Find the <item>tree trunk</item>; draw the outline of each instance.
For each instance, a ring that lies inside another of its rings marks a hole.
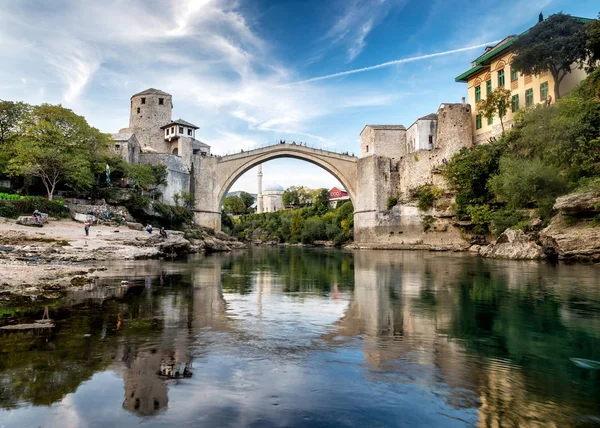
[[[560,99],[560,84],[566,74],[566,72],[565,72],[559,77],[560,70],[551,70],[551,73],[553,77],[554,81],[554,100],[556,103],[556,100]]]
[[[505,132],[503,122],[502,115],[499,116],[499,117],[501,124],[502,136],[504,136]]]

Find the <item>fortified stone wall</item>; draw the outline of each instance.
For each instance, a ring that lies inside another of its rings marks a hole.
[[[169,204],[174,204],[174,195],[183,191],[190,192],[191,176],[190,171],[186,166],[180,157],[165,153],[142,153],[140,156],[140,163],[154,165],[166,165],[168,174],[167,179],[167,186],[161,186],[160,190],[163,192],[162,197],[162,202]]]
[[[437,143],[433,150],[419,150],[413,153],[407,153],[398,161],[378,156],[368,156],[358,160],[358,196],[355,211],[355,242],[360,246],[387,248],[461,249],[467,246],[458,228],[452,226],[451,215],[447,210],[420,212],[415,201],[410,201],[409,195],[411,190],[424,184],[431,183],[443,189],[447,186],[440,173],[442,166],[456,153],[462,148],[472,146],[471,113],[469,104],[442,104],[438,111]],[[389,197],[399,197],[400,203],[391,209],[387,210],[387,202]]]

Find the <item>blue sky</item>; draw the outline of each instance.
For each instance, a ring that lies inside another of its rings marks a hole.
[[[466,93],[466,85],[454,82],[454,77],[469,68],[470,62],[482,52],[482,47],[431,57],[422,56],[462,49],[496,41],[534,25],[541,10],[546,16],[560,11],[578,16],[595,17],[600,10],[598,0],[305,0],[52,0],[0,0],[0,99],[20,100],[32,103],[60,103],[85,116],[88,122],[105,132],[115,132],[128,125],[129,96],[151,86],[173,94],[174,114],[200,126],[197,137],[212,146],[213,153],[224,154],[276,142],[280,139],[302,141],[316,147],[359,153],[359,135],[365,124],[410,124],[418,117],[436,111],[441,102],[459,102]],[[277,182],[285,187],[296,184],[328,188],[338,183],[327,172],[305,162],[281,159],[264,164],[264,183]],[[250,170],[234,184],[232,190],[256,191],[256,170]],[[326,77],[338,73],[405,59],[413,60],[342,76]]]

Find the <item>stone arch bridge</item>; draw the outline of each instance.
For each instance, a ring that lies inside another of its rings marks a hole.
[[[303,160],[319,166],[330,173],[339,180],[348,192],[352,201],[356,207],[358,173],[357,169],[358,157],[351,156],[295,144],[283,143],[225,156],[209,157],[196,156],[193,162],[193,191],[195,202],[194,219],[197,224],[210,227],[216,230],[220,230],[221,218],[221,207],[223,199],[235,181],[251,168],[270,160],[280,158],[293,158]]]

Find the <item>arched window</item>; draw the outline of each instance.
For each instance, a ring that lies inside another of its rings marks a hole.
[[[178,155],[178,147],[176,147],[172,150],[172,154],[176,155],[177,157]]]

